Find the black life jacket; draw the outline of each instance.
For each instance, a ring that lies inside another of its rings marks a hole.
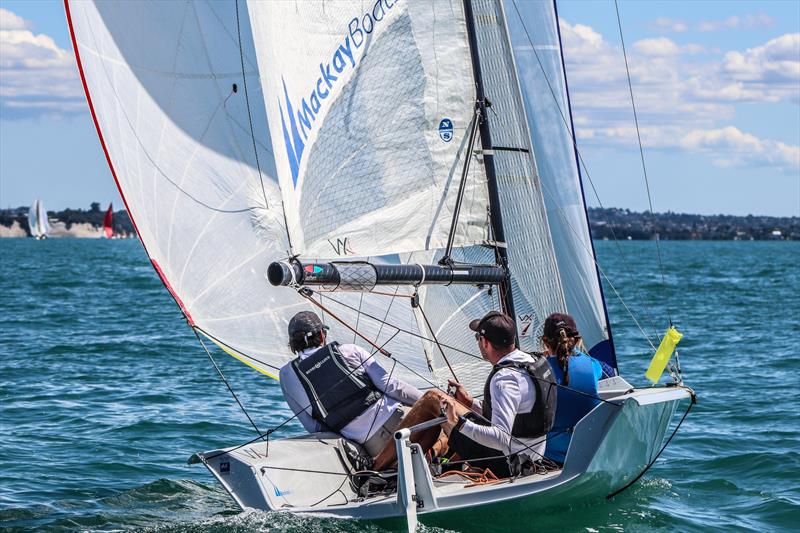
[[[312,417],[334,431],[338,432],[384,396],[375,386],[362,368],[351,368],[338,349],[339,343],[333,342],[319,349],[303,359],[296,358],[291,363],[311,403]]]
[[[515,368],[528,374],[534,383],[536,394],[535,402],[532,411],[528,413],[518,413],[515,418],[512,429],[512,436],[517,437],[533,438],[545,435],[552,429],[555,419],[557,400],[557,385],[550,365],[543,355],[531,354],[534,362],[526,362],[508,361],[495,365],[489,375],[485,385],[482,407],[482,416],[490,422],[492,418],[491,389],[490,385],[492,379],[497,372],[505,368]]]

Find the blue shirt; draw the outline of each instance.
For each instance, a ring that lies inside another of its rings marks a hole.
[[[569,383],[566,388],[559,387],[557,394],[557,409],[553,429],[548,433],[545,457],[560,462],[564,462],[574,426],[599,403],[598,384],[603,375],[603,369],[599,361],[584,353],[579,352],[569,357]],[[547,358],[553,370],[557,384],[563,385],[564,372],[559,365],[556,357],[552,356]],[[586,394],[581,394],[574,391],[579,391]]]

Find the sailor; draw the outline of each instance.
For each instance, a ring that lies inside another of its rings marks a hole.
[[[599,403],[598,384],[600,379],[615,375],[614,369],[588,355],[573,317],[567,314],[553,313],[545,321],[541,338],[542,345],[558,384],[564,386],[558,388],[558,407],[553,427],[548,436],[545,457],[563,465],[575,425]]]
[[[327,342],[327,327],[314,312],[303,311],[296,314],[288,323],[289,347],[298,356],[282,367],[279,374],[280,384],[287,403],[308,432],[330,431],[337,432],[347,439],[363,445],[370,457],[375,457],[388,445],[394,447],[391,437],[403,419],[406,409],[423,396],[420,390],[388,374],[370,353],[356,345]]]
[[[544,357],[523,352],[516,348],[516,327],[513,318],[493,310],[482,318],[471,321],[469,327],[474,331],[481,355],[494,366],[485,382],[483,401],[474,399],[462,384],[453,381],[449,384],[455,388],[456,405],[445,403],[445,409],[449,422],[442,427],[449,436],[449,449],[456,452],[460,458],[468,460],[470,465],[490,469],[497,477],[507,477],[520,473],[521,465],[542,459],[545,449],[545,436],[552,426],[556,408],[556,391],[551,370]]]

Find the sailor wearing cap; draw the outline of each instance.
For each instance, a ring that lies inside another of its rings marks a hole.
[[[599,403],[599,380],[615,375],[614,369],[587,354],[581,335],[572,316],[561,313],[552,313],[544,322],[541,341],[557,382],[561,386],[558,390],[558,409],[553,427],[547,440],[546,457],[558,463],[564,463],[574,427],[577,423]]]
[[[451,381],[450,385],[456,388],[455,398],[459,405],[446,404],[448,423],[442,427],[449,436],[449,447],[463,459],[469,460],[471,465],[491,469],[499,478],[517,474],[519,465],[529,459],[535,461],[541,459],[545,450],[545,436],[552,426],[555,415],[557,393],[552,372],[546,359],[541,356],[528,354],[516,348],[516,326],[512,317],[493,310],[482,318],[471,321],[469,327],[474,331],[481,355],[493,365],[485,384],[483,400],[474,399],[462,384]]]
[[[405,407],[413,404],[423,395],[418,389],[388,374],[369,352],[353,344],[326,343],[328,328],[314,312],[303,311],[296,314],[288,323],[289,347],[298,356],[282,367],[279,374],[280,384],[287,403],[308,432],[333,431],[362,445],[373,458],[391,441],[391,436],[403,419]]]

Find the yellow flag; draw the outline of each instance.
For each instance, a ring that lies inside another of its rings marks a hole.
[[[671,326],[666,332],[646,372],[645,377],[655,384],[658,382],[676,346],[683,335]]]

